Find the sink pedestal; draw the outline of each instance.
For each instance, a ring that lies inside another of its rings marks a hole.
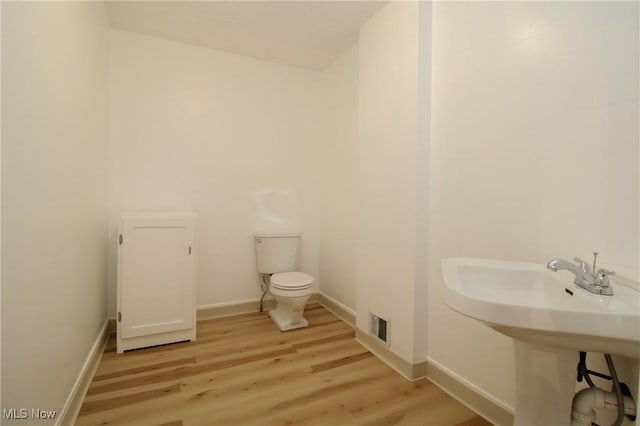
[[[515,426],[556,425],[554,426],[571,425],[571,409],[576,383],[576,369],[580,354],[576,351],[560,349],[525,343],[519,340],[515,340],[516,358],[516,379]]]

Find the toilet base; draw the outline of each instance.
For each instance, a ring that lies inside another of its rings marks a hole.
[[[308,322],[301,314],[296,322],[292,322],[291,317],[292,317],[291,313],[279,307],[277,307],[269,312],[269,315],[281,331],[286,331],[295,329],[300,328],[308,327]]]

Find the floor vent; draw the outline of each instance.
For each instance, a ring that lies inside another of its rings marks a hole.
[[[389,321],[380,317],[370,313],[370,323],[371,325],[370,330],[370,334],[376,337],[387,345],[390,346],[390,332],[390,327]]]

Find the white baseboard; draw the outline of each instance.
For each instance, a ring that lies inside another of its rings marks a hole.
[[[495,425],[512,425],[514,421],[514,408],[507,405],[488,394],[474,385],[433,360],[429,359],[427,362],[427,378],[443,390],[465,405],[470,408]]]
[[[260,299],[248,299],[250,300],[245,300],[198,306],[196,315],[197,321],[218,318],[243,314],[259,312],[259,303]],[[271,295],[263,299],[263,311],[268,311],[276,307],[276,302]],[[313,293],[307,303],[319,302],[319,297],[317,293]]]
[[[320,293],[316,293],[318,302],[331,312],[350,325],[355,328],[356,319],[356,315],[355,311],[354,311],[338,301],[323,293],[319,292]]]
[[[356,340],[362,345],[390,367],[408,380],[414,381],[425,377],[426,369],[426,362],[413,364],[394,353],[385,345],[381,343],[377,338],[366,333],[358,328],[356,328]]]
[[[244,314],[248,313],[259,312],[259,305],[260,299],[251,299],[235,302],[230,302],[198,306],[196,315],[197,321],[236,315]],[[275,307],[275,301],[271,298],[265,298],[263,301],[263,310],[267,311]]]
[[[407,379],[413,381],[426,378],[450,395],[495,425],[512,425],[514,420],[513,409],[452,372],[445,367],[430,359],[416,364],[412,364],[391,351],[388,347],[381,343],[374,337],[356,328],[356,340],[394,370]]]
[[[71,425],[75,423],[86,393],[98,367],[109,337],[111,321],[106,319],[87,356],[78,376],[66,401],[54,425],[59,426]]]

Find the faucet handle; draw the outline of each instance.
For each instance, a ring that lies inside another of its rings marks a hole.
[[[607,270],[603,268],[600,268],[596,273],[596,275],[604,275],[611,276],[616,274],[616,272],[612,270]]]
[[[594,276],[594,284],[604,287],[608,287],[610,284],[609,280],[609,276],[615,275],[615,271],[605,269],[600,267]]]
[[[589,263],[585,261],[578,257],[575,257],[574,260],[575,261],[579,263],[579,267],[583,273],[589,273],[590,268]]]

